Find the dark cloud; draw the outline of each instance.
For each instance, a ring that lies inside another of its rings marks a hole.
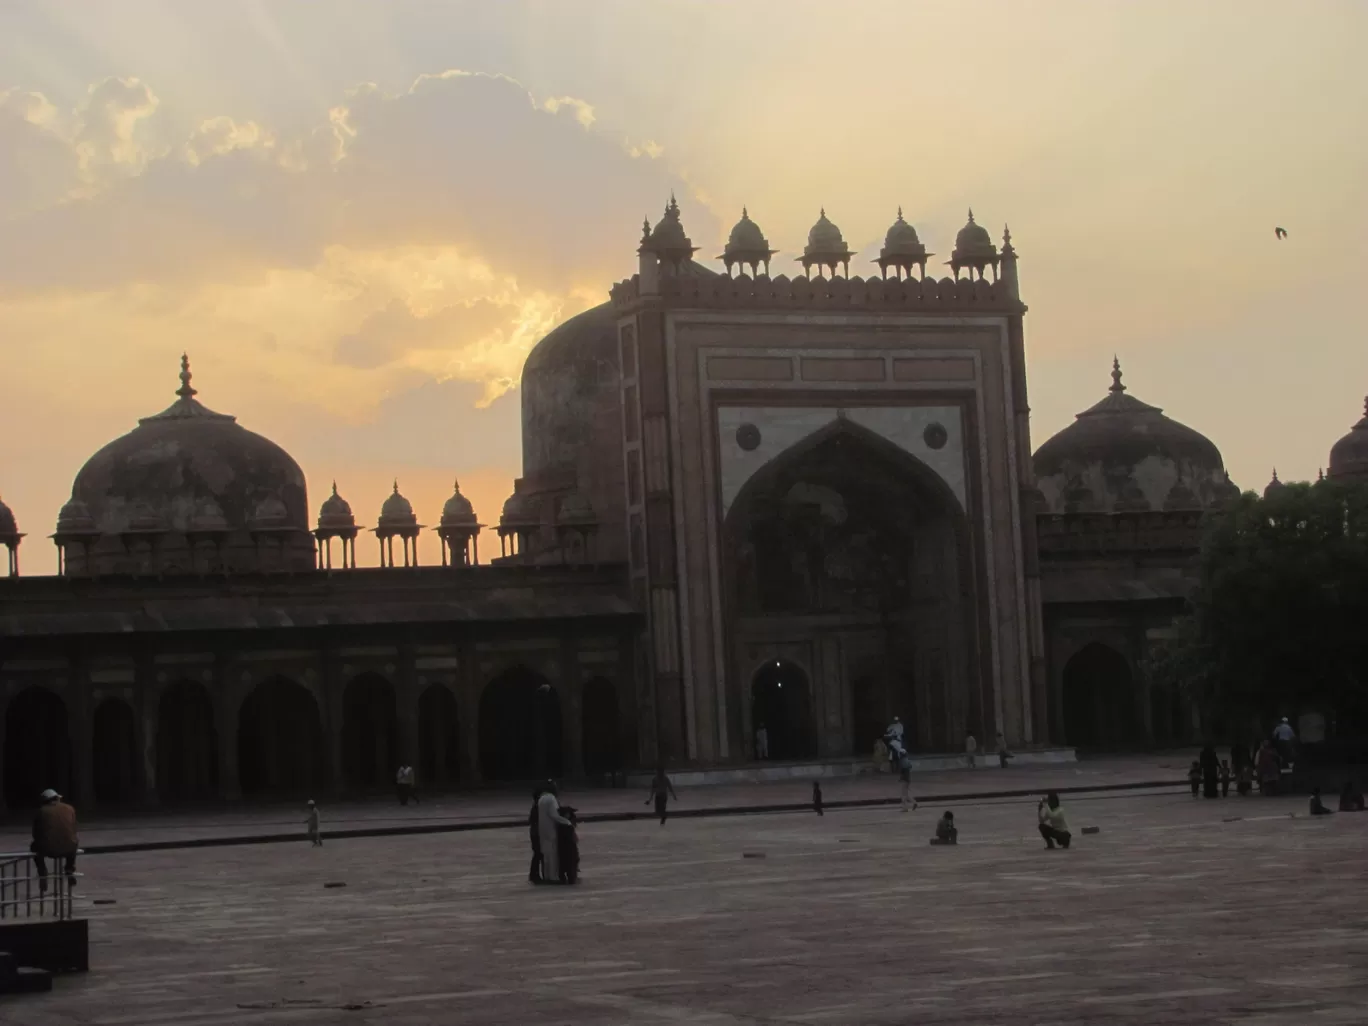
[[[340,337],[334,349],[334,359],[339,363],[358,368],[369,369],[387,365],[411,351],[421,349],[439,349],[454,352],[486,336],[496,329],[508,324],[516,311],[512,307],[484,300],[447,307],[424,317],[415,316],[404,301],[396,299],[384,308],[370,315],[356,331]]]

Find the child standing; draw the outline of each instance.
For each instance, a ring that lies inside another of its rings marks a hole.
[[[1223,760],[1220,767],[1220,778],[1222,797],[1226,798],[1228,795],[1233,774],[1228,760]]]
[[[819,816],[823,816],[823,797],[820,783],[815,779],[812,784],[812,802],[814,810]]]
[[[322,846],[319,813],[314,800],[309,800],[307,804],[308,814],[305,823],[312,846]]]
[[[667,817],[667,805],[669,797],[678,800],[671,782],[666,774],[663,766],[660,766],[652,781],[650,791],[646,804],[654,802],[655,812],[659,817],[660,825],[664,827]]]
[[[946,811],[936,825],[936,836],[932,839],[931,844],[950,845],[957,844],[958,831],[955,825],[952,811]]]
[[[1199,797],[1202,775],[1201,767],[1199,761],[1193,761],[1188,772],[1188,777],[1190,784],[1192,797],[1195,798]]]

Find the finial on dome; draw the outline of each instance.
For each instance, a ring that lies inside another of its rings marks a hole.
[[[899,221],[904,220],[903,210],[900,204],[897,209],[897,217]]]
[[[1271,479],[1273,483],[1279,483],[1278,473],[1277,472],[1276,467],[1274,467],[1272,473],[1272,479]]]
[[[642,243],[644,244],[650,240],[651,228],[649,220],[649,216],[643,219],[643,230]]]
[[[397,495],[398,494],[397,477],[393,484],[393,493]]]
[[[1324,469],[1320,468],[1318,471],[1318,483],[1323,483],[1325,479],[1324,474]]]
[[[335,478],[332,483],[332,495],[337,497],[338,493],[338,488]]]
[[[826,217],[825,213],[824,206],[820,208],[820,217],[824,218]]]
[[[974,215],[971,207],[968,212],[968,221],[971,225],[975,223]]]
[[[1122,372],[1119,363],[1119,359],[1114,354],[1113,365],[1111,375],[1113,383],[1109,390],[1111,393],[1119,393],[1123,392],[1127,389],[1122,383]]]
[[[1011,246],[1011,240],[1010,229],[1008,225],[1004,224],[1004,231],[1003,242],[1004,248]]]
[[[180,376],[181,385],[176,394],[187,399],[198,393],[191,385],[191,379],[192,377],[189,364],[188,354],[182,353]]]

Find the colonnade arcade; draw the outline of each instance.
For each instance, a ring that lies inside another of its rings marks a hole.
[[[478,660],[480,673],[423,673],[416,657],[401,673],[394,664],[340,667],[335,684],[326,687],[309,671],[157,673],[150,686],[135,682],[73,686],[66,676],[42,681],[7,676],[0,697],[0,766],[6,807],[32,808],[41,789],[52,787],[87,806],[158,802],[170,804],[243,797],[293,798],[350,796],[389,791],[402,762],[415,766],[420,789],[608,773],[638,764],[629,691],[621,685],[619,667],[629,663],[613,649],[557,665],[511,659]],[[430,659],[450,667],[456,660]]]

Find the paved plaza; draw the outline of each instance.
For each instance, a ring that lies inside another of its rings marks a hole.
[[[133,1024],[650,1024],[851,1026],[916,1023],[1354,1025],[1368,1021],[1368,907],[1361,899],[1368,814],[1308,819],[1303,798],[1203,800],[1154,794],[1080,797],[1065,801],[1077,843],[1071,851],[1044,852],[1030,799],[956,802],[963,843],[955,849],[927,845],[940,804],[907,815],[890,808],[716,817],[673,821],[588,824],[581,829],[585,881],[577,888],[528,886],[526,829],[335,841],[316,851],[301,842],[88,857],[84,892],[92,932],[91,973],[59,980],[53,994],[0,1003],[0,1022],[22,1026],[76,1023]]]

